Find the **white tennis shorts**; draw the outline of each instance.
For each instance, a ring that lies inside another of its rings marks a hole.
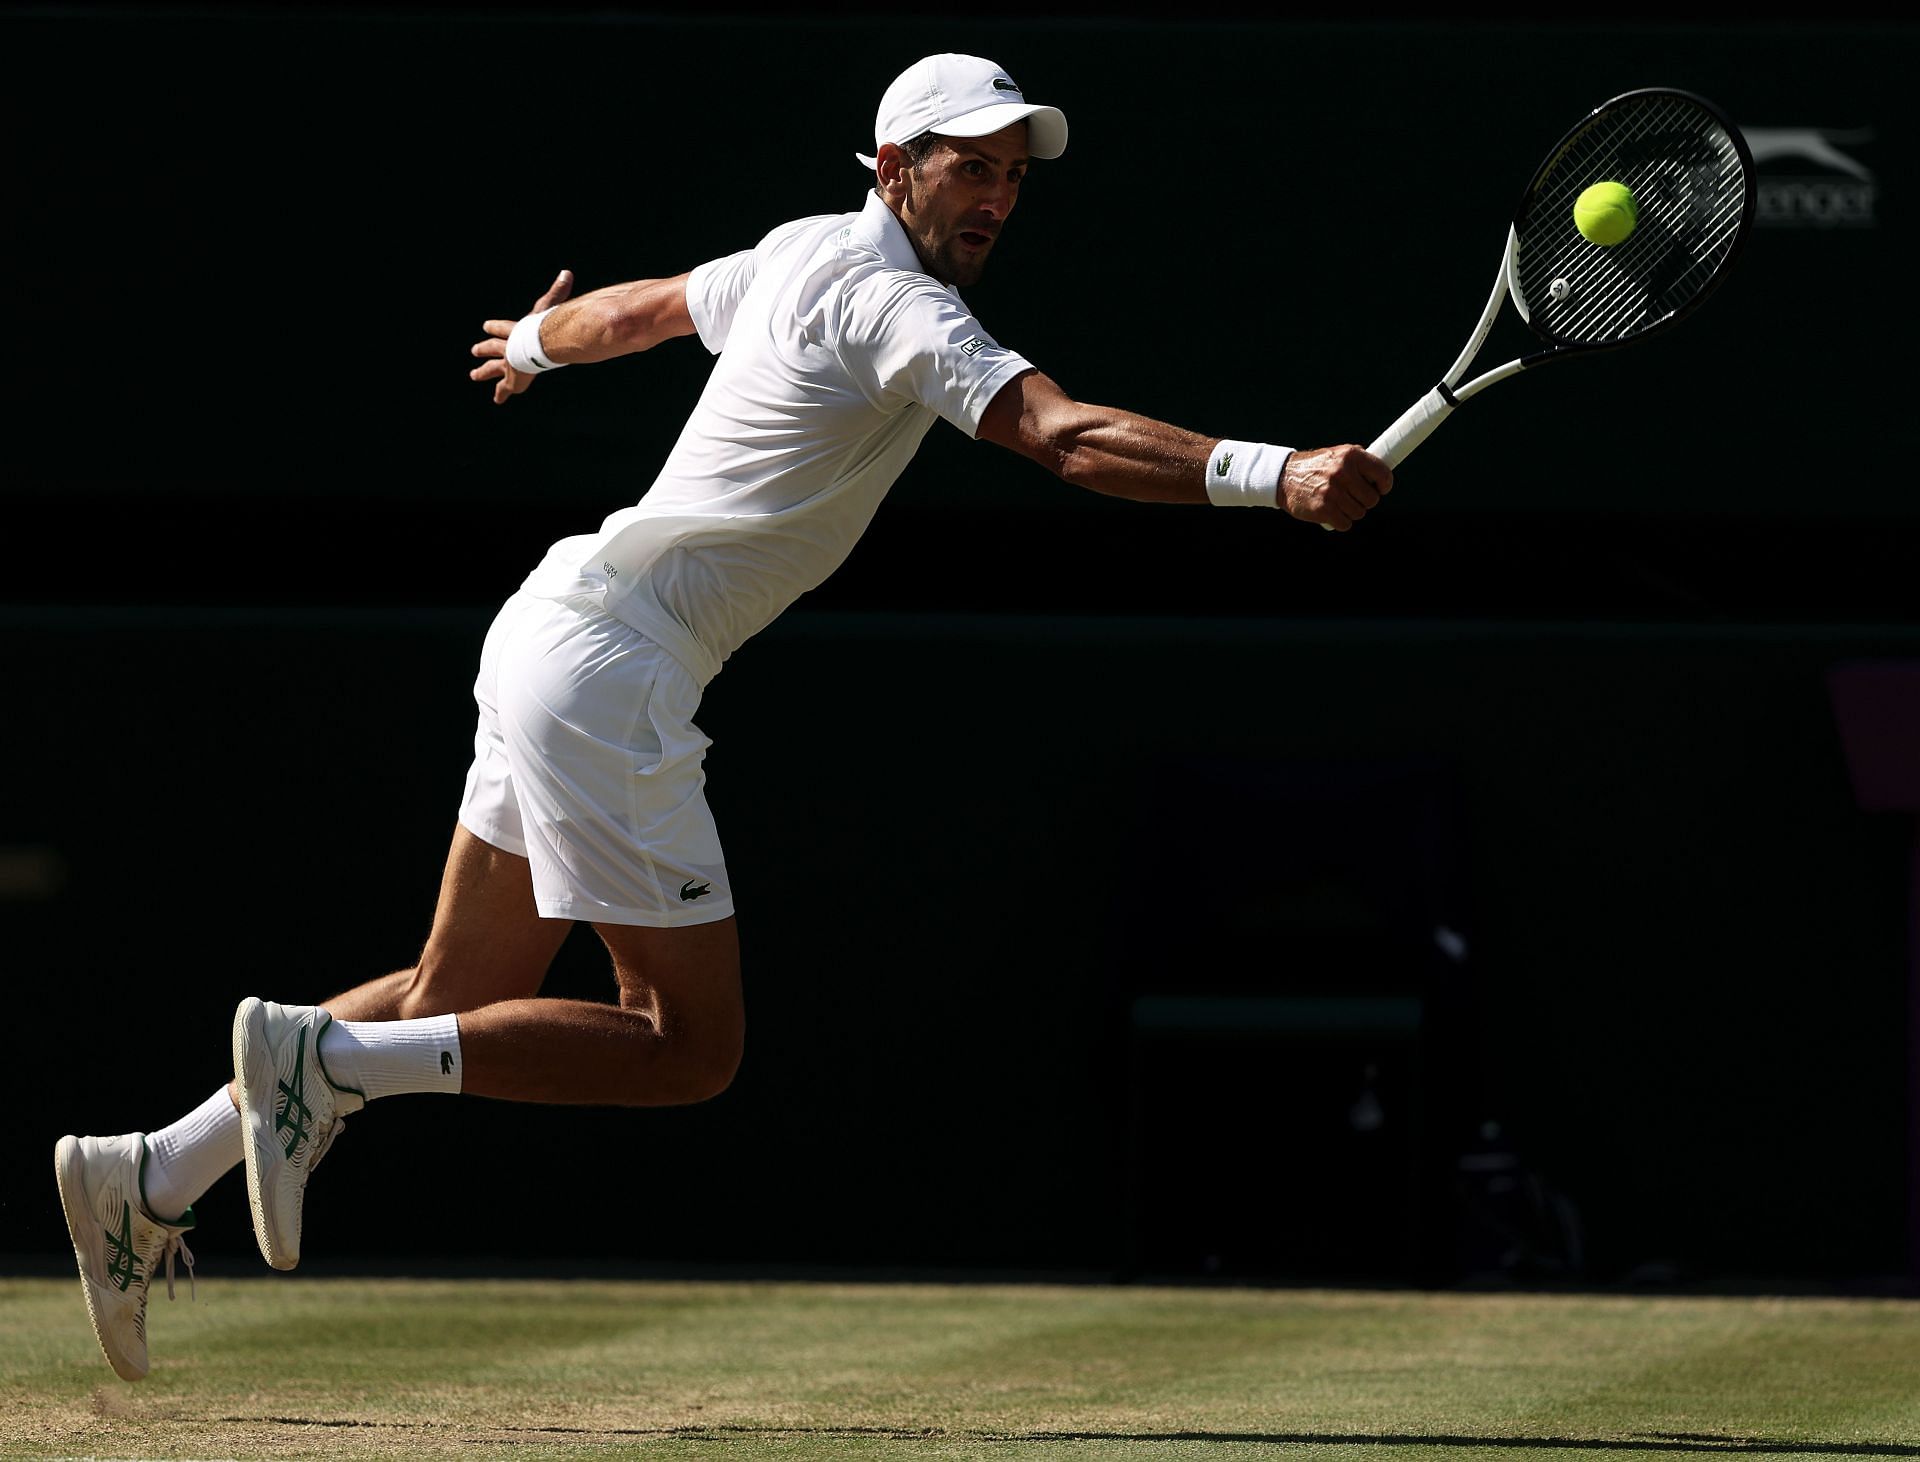
[[[703,758],[710,742],[692,723],[702,687],[681,663],[637,630],[606,613],[593,597],[549,601],[518,592],[501,608],[486,637],[474,691],[478,707],[475,752],[459,813],[459,822],[482,841],[529,859],[537,908],[542,917],[628,925],[671,926],[716,921],[735,912],[718,835],[704,796]]]

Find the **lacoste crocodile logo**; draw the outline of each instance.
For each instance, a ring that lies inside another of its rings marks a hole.
[[[440,1066],[443,1075],[450,1075],[453,1070],[453,1057],[451,1051],[442,1051],[440,1055]]]
[[[1227,477],[1233,458],[1233,453],[1226,453],[1221,456],[1216,465],[1215,471],[1217,476]]]
[[[691,901],[712,892],[710,882],[690,879],[682,887],[680,891],[680,898],[684,901]]]

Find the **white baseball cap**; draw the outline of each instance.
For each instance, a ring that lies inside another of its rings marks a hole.
[[[888,141],[899,145],[928,131],[951,137],[984,137],[1024,119],[1029,125],[1029,154],[1040,159],[1058,158],[1065,150],[1069,130],[1063,113],[1056,108],[1029,104],[1009,74],[991,60],[963,54],[944,53],[925,57],[902,72],[883,94],[876,117],[875,152]],[[856,152],[856,158],[869,168],[877,167],[876,157]]]

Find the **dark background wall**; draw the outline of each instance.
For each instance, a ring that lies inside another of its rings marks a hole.
[[[1640,84],[1698,89],[1751,129],[1820,131],[1848,162],[1768,161],[1762,224],[1724,292],[1670,338],[1502,385],[1412,459],[1387,510],[1338,540],[1274,516],[1143,508],[1074,493],[1022,462],[938,429],[842,573],[736,658],[708,693],[711,793],[741,893],[753,1032],[740,1084],[709,1108],[641,1115],[395,1101],[366,1114],[314,1189],[309,1232],[337,1259],[614,1254],[673,1262],[979,1265],[1258,1276],[1878,1279],[1907,1272],[1909,821],[1858,806],[1828,692],[1837,668],[1920,660],[1912,565],[1920,517],[1894,440],[1907,373],[1882,342],[1911,228],[1914,29],[1852,22],[1225,20],[802,17],[64,10],[7,12],[0,57],[13,105],[1,226],[15,346],[4,354],[0,952],[29,1056],[6,1079],[37,1117],[0,1139],[0,1253],[61,1249],[44,1148],[62,1132],[161,1126],[211,1089],[238,997],[314,998],[412,958],[424,931],[467,756],[472,665],[490,612],[547,545],[638,496],[700,387],[705,359],[689,346],[557,378],[500,411],[463,374],[479,319],[520,313],[563,263],[587,286],[687,268],[797,214],[856,208],[878,90],[927,50],[988,53],[1072,120],[1068,156],[1037,169],[974,305],[994,332],[1074,390],[1205,431],[1304,443],[1371,438],[1449,362],[1482,300],[1508,208],[1542,152],[1586,107]],[[513,1223],[450,1240],[435,1203],[479,1166]],[[205,1251],[246,1260],[245,1200],[230,1182],[204,1204]],[[553,976],[556,993],[604,994],[599,956],[582,930]]]

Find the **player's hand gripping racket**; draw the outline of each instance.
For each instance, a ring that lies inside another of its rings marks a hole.
[[[1740,132],[1711,102],[1683,91],[1644,88],[1618,96],[1590,112],[1549,153],[1520,198],[1490,298],[1462,353],[1440,382],[1371,443],[1368,451],[1397,468],[1457,407],[1489,386],[1542,363],[1628,344],[1669,328],[1698,308],[1723,278],[1746,238],[1755,210],[1756,184],[1750,151]],[[1489,334],[1506,296],[1546,347],[1458,384]],[[1616,205],[1610,217],[1583,210],[1587,232],[1576,221],[1576,204],[1598,184],[1617,184],[1630,198],[1607,189],[1590,200]]]

